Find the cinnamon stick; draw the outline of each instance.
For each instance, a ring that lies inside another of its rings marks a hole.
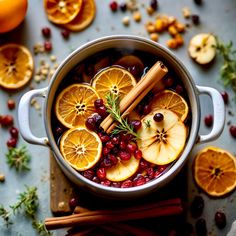
[[[122,115],[125,112],[128,107],[130,107],[129,112],[133,110],[131,110],[136,106],[131,106],[138,98],[139,102],[154,86],[157,82],[165,76],[168,71],[167,67],[161,62],[159,61],[153,65],[147,73],[131,90],[121,101],[120,104],[120,111]],[[103,121],[100,126],[106,131],[110,126],[112,124],[113,120],[111,115],[108,115]],[[136,104],[137,106],[137,101]]]

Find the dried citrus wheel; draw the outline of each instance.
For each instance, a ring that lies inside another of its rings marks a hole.
[[[106,170],[106,178],[111,181],[122,181],[127,179],[133,175],[134,174],[135,174],[138,169],[140,161],[133,156],[131,156],[130,160],[126,161],[118,160],[118,163],[114,166]]]
[[[144,159],[154,164],[161,165],[165,165],[170,163],[177,159],[182,151],[185,145],[186,139],[186,128],[184,124],[175,113],[169,110],[165,109],[159,109],[147,115],[141,120],[142,124],[141,128],[138,130],[137,134],[139,135],[140,139],[137,140],[138,147],[142,152]],[[153,117],[157,113],[161,113],[163,116],[163,120],[158,122],[154,121]]]
[[[66,132],[63,135],[60,141],[60,150],[65,160],[74,168],[79,171],[83,171],[88,169],[94,166],[99,160],[101,155],[102,149],[102,143],[98,135],[94,132],[87,130],[86,128],[80,127],[81,128],[76,128],[70,129]]]
[[[0,47],[0,85],[5,88],[10,89],[17,89],[23,87],[32,77],[33,70],[34,66],[33,59],[31,54],[27,48],[21,45],[15,44],[6,44]]]
[[[68,23],[64,25],[64,27],[72,31],[80,31],[84,29],[91,24],[95,17],[96,10],[96,6],[94,0],[83,0],[82,6],[80,11],[74,19]]]
[[[97,92],[101,98],[105,100],[106,95],[110,93],[117,95],[121,98],[122,98],[135,86],[136,82],[136,81],[132,74],[123,68],[113,66],[105,69],[100,72],[96,75],[95,76],[92,82],[92,86]]]
[[[94,100],[98,99],[99,97],[95,90],[90,86],[89,85],[81,84],[74,84],[64,89],[59,95],[56,100],[55,109],[58,120],[64,125],[69,128],[81,126],[85,126],[85,122],[88,117],[95,112],[94,107]]]
[[[194,161],[194,178],[199,186],[201,188],[207,193],[212,196],[218,196],[216,197],[222,196],[228,193],[233,190],[236,186],[236,158],[231,154],[227,151],[223,149],[217,147],[209,146],[200,151],[197,155]]]
[[[71,21],[76,17],[80,10],[82,5],[82,0],[44,0],[44,6],[48,19],[52,22],[58,24],[65,24]]]
[[[157,93],[152,100],[151,106],[152,110],[152,111],[158,109],[168,109],[172,111],[177,114],[179,118],[183,121],[186,119],[189,110],[187,102],[185,101],[183,97],[176,93],[170,90],[164,90],[164,91]]]

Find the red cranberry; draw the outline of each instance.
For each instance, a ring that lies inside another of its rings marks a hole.
[[[158,6],[158,4],[157,0],[151,0],[150,3],[150,5],[153,10],[157,10]]]
[[[119,146],[122,150],[126,149],[127,145],[125,141],[120,141]]]
[[[110,181],[106,179],[107,180],[101,181],[102,186],[103,185],[106,186],[110,186],[111,185],[111,181]]]
[[[10,148],[15,148],[17,144],[17,139],[12,137],[7,141],[7,146]]]
[[[104,158],[101,163],[100,166],[102,167],[109,168],[113,166],[113,165],[110,159],[106,158]]]
[[[132,120],[130,123],[131,127],[132,125],[135,131],[136,131],[140,129],[142,125],[141,121],[139,120]]]
[[[44,47],[45,51],[50,52],[52,49],[52,43],[49,41],[45,41],[44,43]]]
[[[94,131],[96,127],[95,119],[93,117],[89,117],[89,119],[88,117],[85,123],[86,126],[89,130]]]
[[[177,85],[175,89],[176,93],[181,94],[185,91],[184,90],[182,86],[181,85]]]
[[[111,140],[114,145],[118,145],[120,141],[120,136],[114,136],[114,138],[113,136]]]
[[[204,120],[205,124],[207,127],[211,127],[213,123],[213,116],[212,115],[208,115],[206,116],[205,116]]]
[[[12,138],[16,138],[17,140],[19,132],[17,128],[13,127],[11,127],[9,131],[11,135]]]
[[[119,148],[118,147],[114,147],[112,150],[113,155],[114,154],[118,154],[119,150]]]
[[[154,178],[156,178],[160,176],[161,174],[161,173],[159,170],[155,170],[154,173]]]
[[[156,122],[160,122],[163,121],[164,117],[162,113],[157,113],[153,116],[153,120]]]
[[[228,98],[228,93],[226,91],[222,91],[224,92],[221,92],[221,95],[223,99],[225,104],[228,104],[229,96]]]
[[[124,3],[121,3],[120,6],[121,11],[124,12],[127,10],[127,5],[124,1]]]
[[[194,25],[199,25],[200,23],[200,17],[199,16],[194,14],[194,15],[191,16],[192,21]]]
[[[150,167],[146,169],[148,177],[150,178],[148,179],[153,179],[154,177],[154,169],[151,167]]]
[[[134,186],[138,186],[142,185],[146,183],[146,180],[144,176],[142,175],[140,175],[133,180],[133,184]]]
[[[102,116],[96,113],[93,115],[93,118],[95,122],[95,126],[98,128],[101,123],[103,119]]]
[[[98,134],[100,138],[103,143],[109,141],[110,139],[110,137],[106,134],[98,133]]]
[[[101,180],[105,180],[106,178],[106,172],[105,168],[99,168],[96,173],[98,178]]]
[[[43,29],[41,30],[44,37],[49,38],[51,35],[51,31],[49,27],[43,27],[45,28],[41,28]]]
[[[121,160],[125,161],[130,160],[131,156],[129,152],[125,151],[121,151],[118,153],[118,157],[119,156]]]
[[[202,236],[206,236],[207,234],[207,230],[206,223],[205,219],[201,218],[197,220],[196,223],[195,228],[196,226],[196,231],[197,235]]]
[[[121,187],[121,183],[119,182],[113,182],[111,186],[116,188],[120,188]]]
[[[130,180],[125,180],[123,183],[122,181],[121,188],[128,188],[133,186],[133,182]]]
[[[129,67],[128,70],[134,77],[138,77],[141,73],[142,69],[138,66],[136,65],[132,65],[134,66]]]
[[[195,196],[195,197],[192,202],[190,206],[190,210],[192,217],[197,218],[201,216],[204,208],[204,201],[202,197],[200,196]]]
[[[78,207],[78,198],[76,197],[74,197],[69,200],[69,205],[71,209],[74,209],[77,205]]]
[[[64,39],[68,39],[70,35],[70,31],[66,29],[63,29],[61,32],[61,34]]]
[[[174,83],[174,79],[172,77],[168,77],[164,79],[164,83],[166,87],[171,87]]]
[[[114,143],[113,145],[112,141],[109,141],[106,143],[106,147],[110,149],[112,149],[114,147]]]
[[[143,108],[143,114],[146,115],[150,113],[151,111],[151,106],[146,104]]]
[[[118,8],[118,3],[116,1],[112,1],[109,5],[111,10],[114,12],[116,12]]]
[[[112,150],[106,147],[103,147],[102,152],[103,152],[103,156],[104,154],[105,156],[109,154],[110,152]]]
[[[94,170],[90,169],[89,170],[85,170],[83,174],[84,177],[88,179],[92,180],[94,176]]]
[[[223,229],[226,225],[226,217],[224,213],[219,211],[215,213],[215,222],[217,226],[219,229]]]
[[[100,181],[98,177],[96,176],[94,176],[92,180],[93,182],[100,183]]]
[[[94,106],[96,109],[102,106],[104,106],[104,104],[103,99],[96,99],[94,102]]]
[[[5,116],[1,116],[0,120],[0,124],[3,126],[9,126],[13,125],[14,120],[13,117],[14,116],[8,115],[3,115]]]
[[[96,110],[98,114],[102,116],[102,118],[105,118],[108,114],[106,110],[106,107],[105,106],[101,106],[96,109]]]
[[[141,160],[140,163],[140,167],[142,170],[146,170],[149,166],[148,164],[145,160]],[[136,151],[137,151],[137,150],[136,149]]]
[[[137,145],[134,143],[128,143],[127,148],[128,152],[130,153],[134,153],[135,150],[137,150]]]
[[[230,133],[233,138],[236,138],[236,126],[235,125],[231,125],[229,129]]]
[[[142,158],[142,154],[141,150],[138,149],[134,151],[134,157],[139,160]]]
[[[118,160],[116,156],[112,154],[108,154],[108,157],[107,157],[110,161],[112,165],[113,166],[117,164]]]
[[[7,103],[8,108],[9,110],[13,110],[15,107],[15,101],[13,99],[9,99]]]

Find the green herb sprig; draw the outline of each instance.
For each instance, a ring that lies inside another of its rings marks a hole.
[[[151,126],[151,120],[146,120],[144,121],[145,127],[146,128],[150,128]]]
[[[14,223],[10,220],[11,212],[7,210],[2,206],[4,205],[0,205],[0,218],[1,216],[3,220],[7,227],[10,227],[8,226]]]
[[[112,131],[112,134],[117,134],[121,132],[126,132],[124,133],[131,134],[135,139],[139,139],[139,137],[137,133],[134,130],[133,126],[132,126],[128,123],[127,119],[122,118],[120,111],[119,104],[120,104],[120,100],[118,96],[110,93],[106,95],[107,105],[107,109],[108,113],[110,113],[113,119],[119,123]]]
[[[33,228],[36,229],[37,232],[42,236],[51,236],[52,234],[51,232],[47,231],[46,227],[45,227],[44,223],[43,223],[39,221],[34,220],[32,223]]]
[[[7,154],[6,153],[7,163],[10,167],[11,168],[15,168],[17,172],[18,171],[20,172],[23,171],[28,171],[30,170],[29,163],[31,159],[30,155],[28,153],[26,146],[23,146],[19,148],[10,148]]]

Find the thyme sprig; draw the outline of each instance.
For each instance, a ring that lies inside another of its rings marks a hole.
[[[127,119],[122,118],[119,107],[120,101],[119,96],[110,93],[106,95],[107,105],[107,112],[111,114],[112,118],[119,123],[112,131],[112,134],[117,134],[121,132],[126,132],[124,133],[131,134],[136,139],[140,138],[139,137],[137,133],[134,130],[133,126],[132,126],[129,124]]]
[[[14,223],[10,220],[11,212],[7,210],[2,206],[4,205],[0,205],[0,218],[1,216],[3,220],[7,227],[10,227],[8,226]]]
[[[11,168],[15,168],[17,172],[18,171],[20,172],[23,171],[28,171],[30,170],[29,163],[31,158],[29,154],[28,153],[26,146],[22,146],[18,148],[10,148],[8,152],[7,154],[6,152],[7,163],[10,167]]]
[[[33,228],[36,229],[37,232],[42,236],[51,236],[52,234],[51,232],[47,231],[46,227],[45,227],[44,223],[43,223],[39,221],[34,220],[32,223]]]
[[[144,121],[145,127],[146,128],[150,128],[151,126],[151,120],[146,120]]]
[[[225,87],[230,86],[231,86],[234,92],[236,93],[236,51],[233,47],[233,43],[231,40],[229,43],[225,43],[217,38],[217,43],[216,48],[219,55],[222,56],[223,60],[223,65],[222,65],[220,70],[221,78],[223,81]]]

